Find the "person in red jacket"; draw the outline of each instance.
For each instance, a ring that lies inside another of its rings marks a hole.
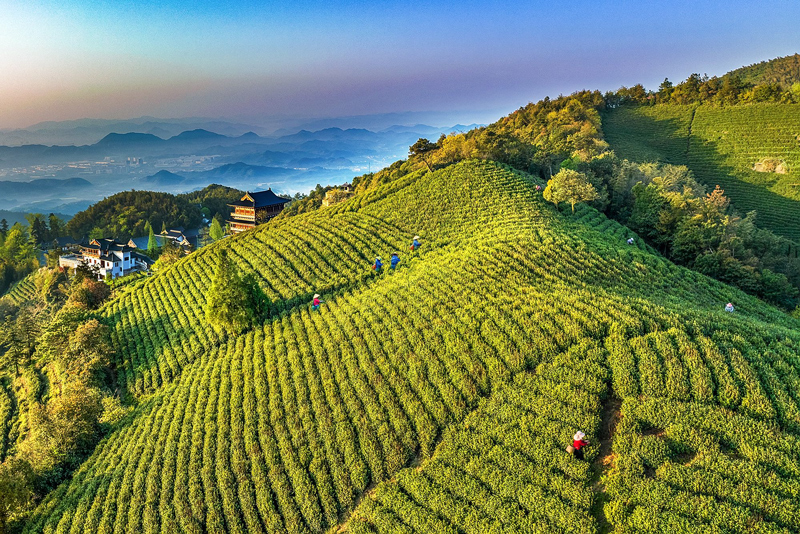
[[[582,461],[584,458],[584,453],[583,448],[589,445],[588,441],[584,439],[585,435],[582,431],[577,431],[573,438],[573,442],[574,456]]]

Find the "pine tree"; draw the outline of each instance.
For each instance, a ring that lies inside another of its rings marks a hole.
[[[218,218],[215,217],[212,221],[209,231],[209,234],[213,241],[217,241],[223,237],[224,237],[224,231],[220,223]]]
[[[147,248],[148,255],[152,258],[157,254],[158,244],[153,231],[152,227],[148,222],[149,232]]]

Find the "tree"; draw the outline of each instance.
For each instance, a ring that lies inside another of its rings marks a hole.
[[[57,240],[54,240],[49,251],[45,254],[47,267],[54,268],[58,267],[60,258],[62,254],[62,252]]]
[[[100,430],[99,419],[103,412],[102,395],[99,390],[80,380],[67,380],[62,386],[60,394],[52,394],[46,405],[34,405],[30,412],[30,430],[27,438],[18,448],[19,452],[28,459],[37,473],[48,473],[57,479],[60,475],[53,468],[61,464],[73,464],[91,450],[96,444]],[[60,482],[60,480],[44,481],[44,483]]]
[[[54,214],[55,213],[50,213],[48,217],[49,231],[50,235],[50,239],[55,239],[62,236],[64,232],[64,221]]]
[[[96,309],[110,296],[111,290],[109,286],[104,282],[98,281],[95,276],[86,276],[85,274],[79,279],[76,277],[73,281],[69,297],[69,302],[85,307],[87,309]]]
[[[33,214],[27,214],[26,218],[29,224],[29,229],[31,238],[35,246],[39,246],[47,241],[48,241],[48,230],[47,225],[44,220],[44,215],[37,213]]]
[[[26,511],[33,503],[34,494],[33,489],[34,472],[31,466],[26,460],[13,457],[0,464],[0,534],[9,533],[8,523],[16,514]]]
[[[152,227],[148,221],[149,232],[147,248],[147,252],[150,257],[154,259],[157,254],[158,244],[153,231]]]
[[[1,233],[4,238],[8,232],[9,228],[7,220],[4,218],[0,220],[0,235]]]
[[[206,319],[217,331],[225,331],[235,334],[243,331],[252,324],[262,313],[264,304],[260,288],[251,276],[241,277],[235,265],[228,256],[224,249],[219,252],[210,290],[207,295],[206,314]]]
[[[598,198],[598,194],[595,188],[587,179],[585,175],[576,171],[569,169],[562,169],[549,181],[543,195],[546,201],[553,202],[557,207],[560,202],[565,201],[570,203],[573,214],[575,204],[581,202],[586,202],[594,200]]]
[[[409,151],[410,155],[417,157],[424,162],[430,173],[432,169],[429,161],[431,153],[437,149],[438,145],[425,138],[419,138],[414,144],[410,146]]]
[[[217,241],[221,239],[225,235],[222,227],[218,218],[215,216],[211,223],[209,231],[210,236],[213,241]]]
[[[161,235],[166,235],[167,233],[167,227],[166,222],[165,220],[162,224]]]
[[[153,267],[153,271],[160,271],[173,264],[185,256],[183,249],[174,242],[174,240],[163,237],[162,239],[164,244],[158,259]]]
[[[102,369],[110,364],[113,348],[109,340],[109,328],[101,323],[96,319],[91,319],[77,327],[70,335],[66,354],[61,355],[62,364],[70,379],[76,379],[89,384]]]

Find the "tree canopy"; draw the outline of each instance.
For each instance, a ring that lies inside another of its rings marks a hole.
[[[263,293],[255,280],[252,276],[241,276],[236,266],[229,258],[226,250],[222,249],[218,254],[217,262],[210,289],[207,296],[206,313],[206,319],[217,331],[226,331],[230,333],[239,333],[251,326],[259,319],[263,312],[265,303]]]
[[[124,239],[147,235],[146,225],[148,221],[153,228],[170,228],[181,227],[188,229],[200,227],[202,216],[199,205],[191,203],[187,198],[166,193],[146,191],[124,191],[106,198],[74,216],[66,225],[66,232],[75,239],[82,239],[88,235]]]
[[[546,201],[553,202],[556,206],[561,202],[565,201],[570,203],[573,212],[577,203],[596,200],[599,196],[595,188],[587,179],[585,175],[571,169],[561,169],[548,183],[543,194]]]

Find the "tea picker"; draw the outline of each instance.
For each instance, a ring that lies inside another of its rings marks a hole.
[[[580,460],[584,460],[584,453],[583,448],[589,445],[588,441],[584,439],[586,437],[584,433],[579,430],[573,437],[573,445],[567,446],[566,451],[574,456]]]

